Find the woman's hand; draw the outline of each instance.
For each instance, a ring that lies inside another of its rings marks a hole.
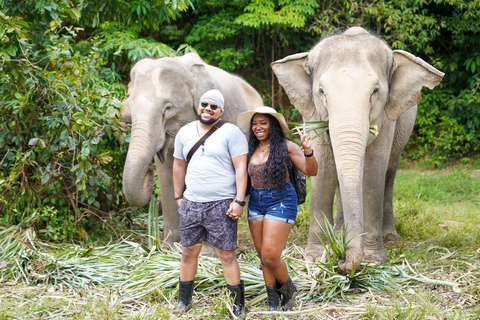
[[[312,152],[312,140],[310,136],[306,131],[306,127],[304,122],[303,127],[303,132],[299,129],[298,125],[296,128],[298,136],[299,135],[301,142],[301,144],[305,154],[311,154]]]
[[[236,220],[237,220],[242,216],[243,212],[243,207],[236,203],[237,202],[232,202],[230,205],[228,211],[227,209],[227,214],[231,219]]]

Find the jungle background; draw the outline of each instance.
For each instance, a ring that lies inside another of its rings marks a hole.
[[[120,110],[126,94],[130,68],[141,58],[181,55],[195,51],[208,63],[242,76],[261,93],[265,103],[274,107],[292,121],[301,120],[298,112],[293,108],[273,75],[269,64],[288,55],[309,50],[321,38],[354,26],[361,26],[383,38],[392,48],[405,50],[421,58],[446,74],[441,84],[433,90],[424,89],[412,138],[403,154],[402,166],[437,173],[453,168],[479,168],[478,153],[480,143],[480,0],[428,0],[364,1],[342,0],[326,1],[304,0],[224,0],[208,1],[186,0],[90,0],[0,0],[0,224],[2,232],[12,227],[35,231],[35,237],[46,243],[76,244],[84,247],[102,245],[123,238],[134,227],[135,217],[147,212],[150,208],[130,208],[122,193],[122,174],[129,138],[129,127],[121,122]],[[448,179],[459,179],[469,186],[476,186],[478,176],[469,184],[469,175],[463,176],[455,171]],[[478,205],[478,189],[472,188],[473,204]],[[467,246],[478,246],[477,237]],[[10,280],[2,273],[2,281]]]

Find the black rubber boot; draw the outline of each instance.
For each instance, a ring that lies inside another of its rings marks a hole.
[[[190,281],[180,281],[179,279],[179,299],[178,304],[176,309],[171,312],[175,314],[176,314],[188,311],[192,306],[192,297],[194,285],[194,280]]]
[[[281,297],[279,293],[275,290],[275,286],[266,286],[266,289],[268,298],[269,310],[272,311],[278,311],[280,306],[280,299]]]
[[[298,293],[298,287],[292,281],[290,277],[289,276],[287,280],[284,284],[280,284],[277,280],[275,288],[277,292],[281,294],[281,303],[282,309],[283,311],[287,311],[291,309],[295,301],[295,298]]]
[[[228,289],[231,291],[232,298],[234,298],[234,307],[233,312],[236,317],[240,319],[245,319],[245,307],[244,309],[245,303],[244,283],[242,279],[240,283],[241,284],[231,286],[227,284]]]

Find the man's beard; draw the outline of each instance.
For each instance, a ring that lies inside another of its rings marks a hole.
[[[197,115],[197,120],[199,120],[202,124],[209,125],[213,124],[219,120],[219,118],[212,118],[208,120],[203,120],[200,115]]]

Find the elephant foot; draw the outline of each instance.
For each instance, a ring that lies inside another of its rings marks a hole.
[[[384,244],[388,244],[392,243],[397,242],[401,239],[400,238],[396,232],[387,232],[385,233],[384,234],[384,241],[383,239]]]
[[[325,249],[322,244],[318,245],[314,245],[308,244],[305,250],[305,254],[307,257],[308,261],[312,262],[316,262],[321,261],[324,259]]]
[[[387,262],[387,256],[384,250],[370,250],[366,249],[365,252],[363,260],[373,264],[383,264]]]
[[[338,263],[339,268],[339,272],[343,274],[350,274],[354,271],[358,270],[362,262],[364,255],[363,244],[361,238],[355,238],[349,245],[346,252],[346,256],[344,260],[340,260]]]

